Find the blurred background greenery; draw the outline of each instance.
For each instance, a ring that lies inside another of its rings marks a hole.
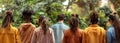
[[[64,14],[66,15],[65,22],[67,24],[69,23],[67,22],[69,19],[71,14],[77,14],[79,15],[80,23],[80,28],[83,29],[85,28],[90,24],[89,19],[89,14],[92,10],[96,10],[98,11],[100,15],[98,16],[100,16],[99,21],[99,25],[103,27],[105,27],[106,24],[108,20],[108,15],[112,12],[110,8],[109,3],[107,0],[106,1],[104,0],[0,0],[0,24],[1,26],[2,19],[5,15],[5,10],[9,9],[13,10],[14,18],[15,21],[14,26],[18,27],[22,22],[23,24],[22,13],[23,10],[28,8],[33,10],[34,13],[32,17],[33,20],[32,21],[33,24],[37,26],[37,18],[41,15],[45,15],[49,20],[50,25],[54,24],[58,21],[56,21],[56,16],[59,14]],[[117,3],[114,5],[118,5],[119,2],[120,4],[120,1],[118,0],[111,0],[112,2],[113,3]],[[120,13],[120,9],[118,6],[116,9],[118,12],[119,13]]]

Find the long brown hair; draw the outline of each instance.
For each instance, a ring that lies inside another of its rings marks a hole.
[[[113,21],[112,22],[113,28],[114,26],[116,38],[118,43],[120,43],[120,22],[118,18],[114,15],[110,15],[109,18],[109,20]]]
[[[12,11],[8,10],[6,13],[6,15],[3,20],[2,22],[2,26],[0,27],[5,28],[10,28],[10,24],[15,21],[13,19]]]
[[[42,21],[41,26],[41,27],[44,32],[44,34],[46,34],[48,29],[49,29],[49,24],[46,18]]]
[[[71,17],[69,21],[70,30],[73,32],[74,32],[78,29],[79,25],[79,21],[77,17]]]

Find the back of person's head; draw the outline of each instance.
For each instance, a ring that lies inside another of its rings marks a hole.
[[[47,19],[45,19],[47,18],[43,19],[41,23],[41,27],[44,32],[45,35],[46,33],[49,28],[49,24]]]
[[[94,11],[93,10],[90,14],[90,22],[93,24],[97,24],[98,23],[98,19],[99,18],[98,14],[99,16],[98,12]]]
[[[6,16],[4,18],[2,22],[2,28],[9,28],[12,22],[14,22],[12,12],[11,10],[7,10],[6,12]]]
[[[33,11],[28,9],[24,9],[26,10],[23,10],[22,15],[24,19],[31,19],[31,17],[33,13]]]
[[[114,22],[115,20],[115,16],[113,15],[109,15],[109,21],[110,21]]]
[[[70,29],[73,33],[74,32],[78,29],[79,25],[79,21],[78,18],[74,17],[72,17],[69,19],[69,23]]]
[[[45,19],[45,16],[41,16],[43,15],[39,16],[38,22],[40,26],[41,22]]]
[[[57,17],[57,19],[58,21],[63,20],[64,20],[65,16],[64,14],[59,14]]]

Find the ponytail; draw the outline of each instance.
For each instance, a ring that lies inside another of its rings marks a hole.
[[[41,24],[42,29],[44,32],[44,34],[46,34],[48,29],[49,29],[49,25],[47,19],[44,19]]]
[[[2,23],[2,28],[6,28],[6,27],[10,28],[10,24],[15,21],[13,19],[12,11],[8,11],[7,10],[6,15],[3,20]]]

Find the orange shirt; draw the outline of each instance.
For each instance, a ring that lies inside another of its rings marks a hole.
[[[22,43],[30,43],[31,41],[31,40],[35,27],[32,23],[24,23],[19,26],[19,30],[21,38]]]
[[[83,40],[82,43],[106,43],[106,34],[105,30],[101,27],[100,27],[96,24],[92,24],[94,25],[91,25],[87,28],[84,30]]]
[[[0,43],[21,43],[21,42],[19,34],[18,29],[14,28],[16,27],[10,26],[10,28],[0,28]]]
[[[82,35],[83,31],[79,29],[76,30],[74,34],[70,29],[65,31],[62,43],[82,43]]]

